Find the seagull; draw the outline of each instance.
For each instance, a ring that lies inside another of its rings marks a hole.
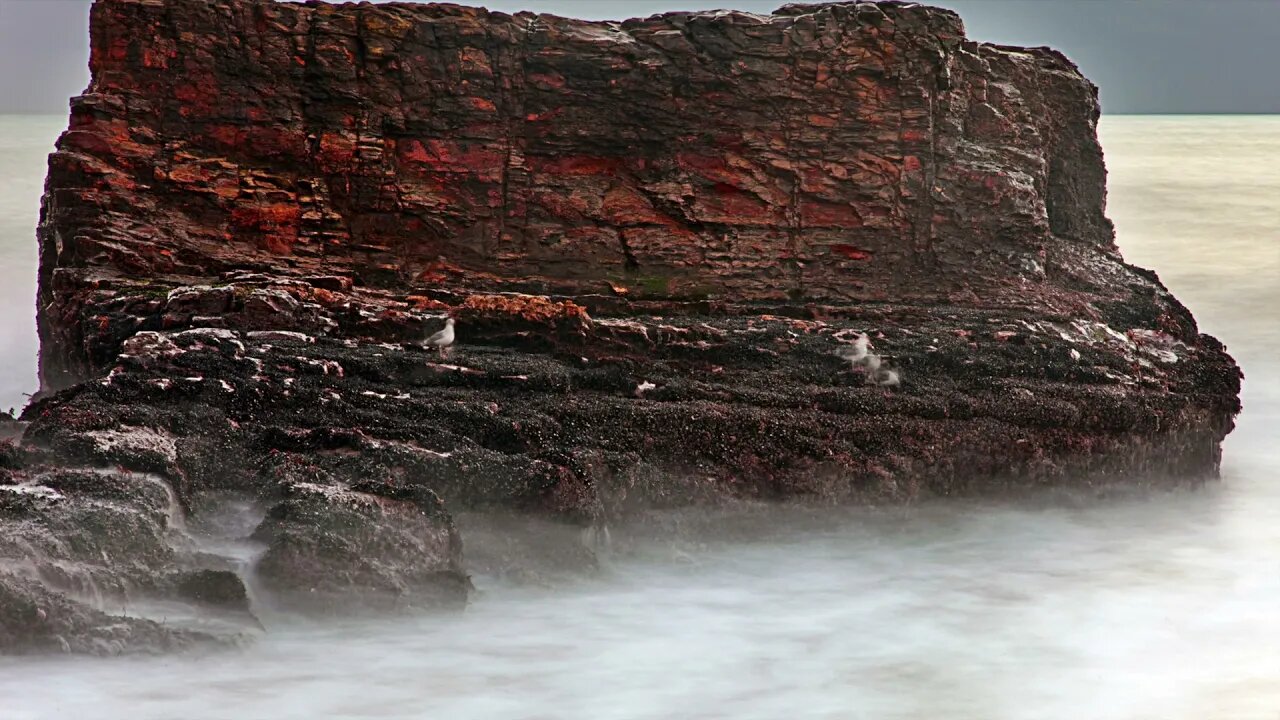
[[[861,363],[868,356],[868,345],[869,341],[868,336],[865,334],[859,334],[852,346],[843,346],[836,350],[836,355],[849,361],[855,365]]]
[[[887,367],[882,367],[882,359],[880,355],[869,351],[869,340],[867,334],[863,333],[858,335],[852,346],[842,346],[835,351],[836,355],[850,362],[854,369],[861,366],[867,383],[883,387],[896,386],[900,384],[900,376],[898,372]]]
[[[873,375],[869,375],[869,379],[877,385],[883,387],[897,386],[901,383],[899,375],[896,371],[888,369],[877,370]]]
[[[425,347],[434,347],[438,349],[442,357],[447,357],[447,350],[455,341],[454,325],[456,321],[451,317],[447,319],[444,329],[435,333],[426,339],[423,343]]]
[[[883,387],[896,386],[900,384],[900,376],[898,372],[887,367],[882,367],[882,358],[878,354],[870,353],[861,361],[865,368],[865,377],[867,384],[872,384]]]

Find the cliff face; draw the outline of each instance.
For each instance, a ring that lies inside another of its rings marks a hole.
[[[89,652],[192,640],[64,601],[57,625],[32,624],[19,610],[77,586],[59,568],[76,565],[108,596],[179,595],[216,578],[220,597],[244,597],[236,564],[193,551],[172,519],[217,517],[234,497],[264,513],[244,542],[259,544],[258,593],[325,613],[350,601],[395,607],[465,602],[468,571],[507,571],[517,552],[465,555],[467,530],[454,525],[457,511],[499,509],[574,526],[621,522],[658,508],[749,499],[894,500],[1072,482],[1197,480],[1216,474],[1220,444],[1238,411],[1239,369],[1151,273],[1123,263],[1104,212],[1105,170],[1095,134],[1096,90],[1057,52],[974,44],[952,12],[889,2],[784,7],[769,17],[734,12],[678,13],[611,24],[450,6],[278,4],[257,0],[98,0],[92,12],[92,79],[52,157],[39,236],[43,397],[26,409],[26,441],[0,458],[0,509],[49,537],[49,558],[31,561],[33,576],[0,584],[1,630],[33,648],[75,635]],[[54,550],[74,517],[133,507],[96,522],[140,543],[134,550]],[[446,313],[457,319],[458,344],[448,359],[409,344],[440,327]],[[106,506],[94,475],[114,478]],[[155,487],[172,490],[166,514]]]
[[[630,297],[792,300],[831,303],[877,300],[1035,305],[1066,290],[1061,266],[1084,256],[1109,257],[1114,245],[1103,207],[1105,172],[1093,129],[1098,115],[1095,88],[1055,51],[1000,48],[966,41],[959,17],[946,10],[884,3],[787,6],[771,17],[734,12],[672,14],[620,23],[595,23],[461,7],[412,5],[341,6],[175,0],[164,2],[99,2],[93,11],[92,86],[73,102],[71,124],[51,162],[49,202],[42,227],[45,381],[60,387],[115,356],[77,323],[86,310],[67,298],[86,276],[112,272],[132,277],[215,276],[233,270],[348,276],[361,285],[407,291],[442,285],[585,294],[626,289]],[[1073,284],[1111,284],[1104,271],[1089,267]]]

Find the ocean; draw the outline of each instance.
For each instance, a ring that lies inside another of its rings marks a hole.
[[[35,322],[36,269],[38,257],[35,233],[44,181],[47,155],[52,152],[54,141],[67,123],[67,118],[60,116],[23,115],[0,115],[0,212],[0,339],[0,412],[21,408],[26,402],[25,394],[34,393],[38,387],[37,372],[38,343]]]
[[[478,576],[479,597],[460,615],[319,623],[266,616],[269,632],[246,649],[176,657],[0,659],[0,717],[11,719],[481,718],[545,720],[669,718],[935,720],[1274,720],[1280,716],[1280,276],[1280,116],[1104,116],[1100,130],[1110,173],[1109,212],[1128,260],[1156,270],[1207,331],[1223,340],[1246,371],[1244,412],[1225,446],[1222,479],[1200,488],[1096,498],[1069,493],[1007,501],[932,501],[909,507],[825,510],[759,509],[732,514],[672,516],[669,531],[618,537],[599,573],[536,587],[513,587]],[[5,340],[0,347],[0,407],[20,405],[35,386],[34,231],[46,155],[65,117],[0,117],[0,296]]]

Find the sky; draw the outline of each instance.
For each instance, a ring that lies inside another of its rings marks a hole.
[[[970,39],[1024,46],[1048,45],[1064,52],[1100,87],[1103,109],[1106,113],[1280,113],[1280,0],[932,0],[929,4],[952,8],[964,18]],[[87,20],[89,0],[0,0],[0,113],[63,113],[69,97],[80,93],[87,84]],[[767,14],[786,0],[475,0],[491,9],[512,12],[524,9],[592,19],[619,19],[665,11],[729,7]]]

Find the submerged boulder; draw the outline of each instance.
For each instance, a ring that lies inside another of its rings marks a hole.
[[[353,609],[402,609],[464,606],[471,583],[462,569],[461,541],[440,500],[427,490],[366,483],[356,489],[302,482],[289,486],[286,497],[272,507],[254,535],[268,546],[256,569],[263,587],[288,608],[321,613],[349,612]]]
[[[164,622],[162,617],[147,617],[137,605],[153,599],[182,598],[166,578],[196,561],[190,539],[183,532],[180,508],[166,482],[161,477],[115,470],[40,470],[20,467],[9,484],[0,484],[0,650],[15,653],[51,651],[115,654],[181,649],[199,643],[236,641],[238,632],[211,635],[203,630]],[[247,603],[238,608],[247,613]]]
[[[53,590],[32,578],[0,571],[0,650],[7,654],[19,654],[61,652],[97,655],[116,655],[141,652],[150,653],[179,650],[216,641],[214,637],[196,631],[173,628],[155,620],[110,615]]]
[[[222,609],[243,612],[250,612],[250,599],[243,578],[231,570],[223,569],[200,569],[179,573],[173,579],[176,594],[187,600]]]

